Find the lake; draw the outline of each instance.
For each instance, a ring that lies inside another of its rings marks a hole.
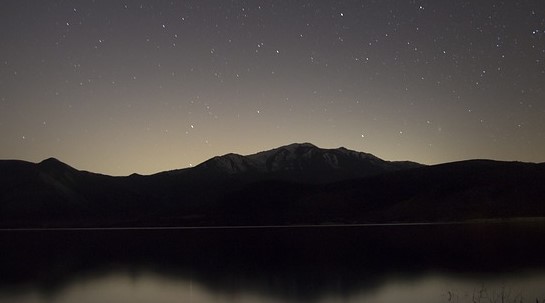
[[[287,302],[532,302],[545,301],[545,223],[491,223],[474,224],[263,228],[223,229],[197,229],[0,231],[0,302],[76,302],[80,303],[91,302],[250,302],[254,303]]]

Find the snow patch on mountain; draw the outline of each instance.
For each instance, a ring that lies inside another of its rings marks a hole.
[[[196,168],[228,174],[251,173],[300,172],[324,172],[346,171],[358,176],[368,175],[402,169],[410,164],[408,164],[385,161],[371,154],[349,150],[343,147],[335,149],[323,149],[309,143],[295,143],[270,150],[244,156],[232,153],[221,156],[215,157],[201,164]]]

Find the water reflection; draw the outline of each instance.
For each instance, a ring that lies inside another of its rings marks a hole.
[[[413,226],[354,228],[319,228],[266,230],[76,231],[52,232],[0,232],[0,248],[3,254],[0,258],[0,302],[255,302],[450,302],[471,302],[475,291],[485,289],[492,295],[506,290],[523,295],[531,303],[537,298],[545,299],[545,262],[544,257],[545,245],[541,244],[545,229],[542,225],[473,225],[469,226]]]
[[[60,303],[77,302],[158,302],[238,302],[242,303],[293,302],[376,302],[406,302],[410,303],[443,302],[472,302],[480,296],[481,300],[476,302],[502,302],[501,298],[504,297],[503,302],[534,302],[534,298],[543,298],[545,281],[545,274],[540,274],[494,279],[484,282],[477,279],[468,279],[462,280],[442,275],[431,275],[415,279],[392,279],[375,289],[347,294],[330,292],[311,300],[304,300],[300,298],[290,297],[267,296],[263,293],[251,291],[243,288],[217,292],[191,280],[178,280],[151,273],[147,273],[136,277],[126,273],[115,273],[91,279],[85,279],[71,282],[61,291],[51,294],[45,294],[36,290],[28,290],[24,292],[0,295],[0,302],[20,302],[31,303],[54,302]]]

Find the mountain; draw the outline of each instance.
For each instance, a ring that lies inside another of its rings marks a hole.
[[[229,202],[229,209],[234,215],[230,224],[272,224],[278,221],[291,224],[354,223],[431,222],[444,222],[473,220],[545,217],[545,162],[541,164],[484,160],[469,160],[386,173],[364,178],[360,178],[318,186],[304,186],[296,183],[276,182],[264,182],[252,185],[233,193],[225,199],[225,203]]]
[[[419,167],[423,165],[412,162],[395,162],[385,161],[371,154],[349,150],[343,147],[335,149],[325,149],[319,148],[309,143],[293,144],[246,156],[231,154],[215,157],[199,165],[195,169],[207,174],[220,175],[251,175],[255,177],[264,176],[269,179],[274,179],[296,181],[302,183],[324,183],[349,179],[353,178],[371,176],[387,172]]]
[[[0,225],[46,225],[56,222],[66,222],[70,224],[94,224],[113,221],[120,221],[127,216],[134,216],[148,209],[149,201],[143,193],[129,183],[130,178],[112,177],[78,170],[54,158],[50,158],[36,164],[22,161],[0,161]]]
[[[246,156],[230,154],[213,158],[193,168],[181,169],[145,176],[135,174],[125,177],[114,177],[78,170],[52,157],[37,164],[15,160],[0,160],[0,227],[58,226],[175,226],[293,224],[322,224],[328,222],[345,223],[430,221],[545,216],[545,208],[542,202],[545,191],[545,164],[475,160],[427,166],[412,162],[395,162],[385,161],[372,155],[343,148],[323,149],[308,143],[293,144]]]

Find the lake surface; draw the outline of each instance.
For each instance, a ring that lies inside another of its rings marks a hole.
[[[0,231],[0,302],[200,302],[250,302],[254,303],[289,302],[503,302],[543,302],[545,297],[545,223],[504,223],[500,224],[476,224],[332,227],[257,228],[239,229],[125,230]]]

